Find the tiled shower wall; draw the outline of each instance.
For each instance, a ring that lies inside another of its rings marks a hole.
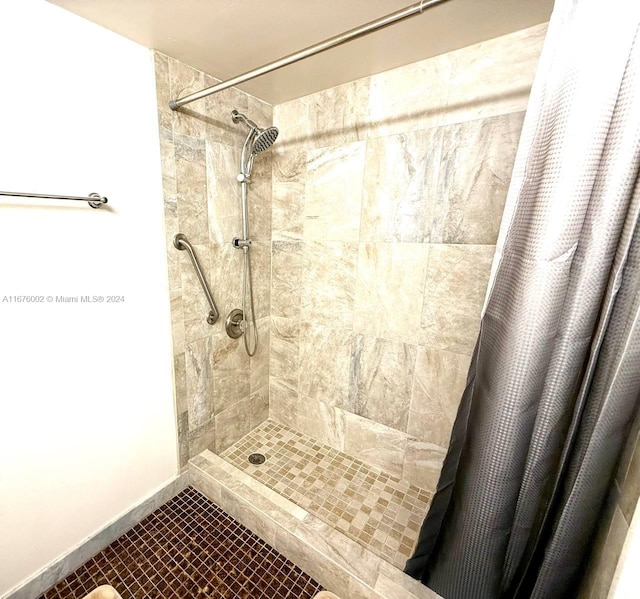
[[[256,157],[250,194],[250,235],[253,240],[252,259],[256,311],[260,338],[258,353],[249,360],[241,340],[229,339],[224,330],[224,319],[232,309],[241,307],[242,251],[232,248],[231,239],[241,234],[240,186],[237,182],[241,149],[248,130],[231,122],[231,110],[235,108],[250,115],[257,122],[271,124],[272,106],[233,88],[194,103],[178,112],[169,110],[168,101],[214,84],[216,80],[176,60],[154,52],[157,86],[165,213],[174,352],[174,371],[181,467],[185,467],[188,459],[208,447],[219,453],[268,417],[268,349],[269,345],[271,204],[271,157],[268,152]],[[173,245],[173,235],[182,232],[193,245],[220,313],[220,320],[212,326],[205,321],[209,308],[186,251],[179,251]]]
[[[274,148],[273,181],[270,390],[270,417],[427,489],[434,489],[472,353],[504,204],[529,92],[547,25],[539,26],[323,91],[274,107],[274,120],[281,134]]]

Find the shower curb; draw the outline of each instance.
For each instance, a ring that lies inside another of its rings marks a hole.
[[[348,599],[442,599],[439,595],[308,512],[251,477],[209,450],[205,450],[190,460],[188,470],[191,485],[319,582],[330,591]]]

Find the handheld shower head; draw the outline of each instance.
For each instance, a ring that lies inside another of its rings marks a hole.
[[[237,110],[232,110],[232,119],[235,124],[242,122],[251,129],[249,136],[253,138],[253,142],[251,152],[254,155],[268,149],[275,141],[279,132],[276,127],[261,128],[254,122],[243,114],[238,112]]]

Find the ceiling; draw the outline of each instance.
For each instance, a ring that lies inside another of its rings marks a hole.
[[[233,77],[338,34],[413,4],[412,0],[48,0],[53,3],[139,43],[167,54],[222,80]],[[450,0],[416,16],[364,37],[242,84],[241,89],[272,104],[276,104],[356,79],[548,21],[554,0]]]

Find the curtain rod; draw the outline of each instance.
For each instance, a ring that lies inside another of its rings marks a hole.
[[[424,10],[450,0],[422,0],[422,1],[335,36],[240,75],[184,97],[169,101],[169,106],[174,111],[184,105],[278,69],[340,45],[346,43],[410,17],[421,14]]]

